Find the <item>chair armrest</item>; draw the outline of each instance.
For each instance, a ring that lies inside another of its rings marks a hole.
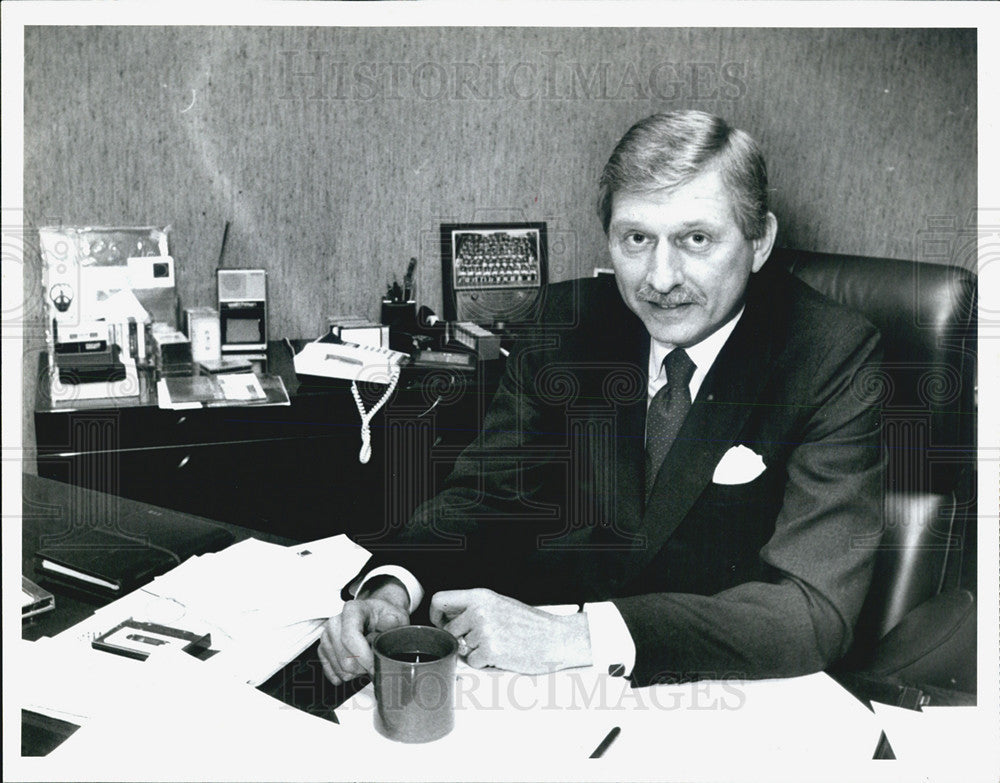
[[[878,642],[872,662],[862,674],[876,679],[923,688],[931,688],[976,693],[976,602],[972,593],[965,590],[950,590],[942,593],[924,602],[911,611]]]

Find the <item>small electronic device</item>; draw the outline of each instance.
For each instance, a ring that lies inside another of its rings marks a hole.
[[[476,370],[476,356],[471,353],[465,353],[445,351],[425,350],[418,350],[413,353],[411,362],[413,367],[431,369],[453,369],[467,371]]]
[[[217,275],[221,346],[221,354],[258,354],[266,352],[268,339],[266,305],[266,272],[262,269],[225,269],[219,268]]]
[[[130,317],[121,321],[109,324],[113,342],[120,346],[124,355],[140,364],[145,364],[147,360],[147,324],[133,317]]]
[[[114,382],[124,380],[126,376],[126,369],[120,358],[121,348],[110,339],[109,325],[105,322],[82,323],[73,327],[60,327],[54,320],[53,324],[54,346],[54,360],[60,382],[67,384],[77,384],[93,382]]]
[[[407,354],[384,348],[345,342],[331,342],[324,340],[319,340],[307,344],[294,358],[294,366],[297,375],[324,378],[337,378],[387,383],[391,370],[409,361]]]
[[[444,313],[446,321],[467,321],[486,326],[531,322],[536,320],[547,280],[547,247],[546,222],[532,223],[470,224],[442,224],[440,228]]]
[[[375,323],[365,318],[350,316],[337,316],[328,319],[329,335],[344,342],[348,342],[377,347],[389,347],[389,325]]]
[[[388,400],[395,389],[400,377],[402,365],[410,361],[407,354],[380,347],[335,341],[329,336],[307,344],[294,358],[294,365],[297,377],[310,376],[324,378],[343,378],[351,381],[351,392],[361,418],[361,448],[358,460],[363,464],[368,463],[372,453],[370,424],[375,415]],[[385,390],[371,408],[367,408],[357,381],[385,385]]]
[[[467,322],[460,322],[448,325],[446,335],[449,342],[454,342],[474,351],[480,359],[489,360],[498,358],[500,354],[501,340],[499,336],[473,323]]]
[[[181,376],[193,374],[193,364],[190,340],[187,336],[163,323],[158,322],[152,325],[150,333],[154,365],[160,376]]]

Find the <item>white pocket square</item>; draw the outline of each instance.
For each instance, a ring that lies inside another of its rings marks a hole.
[[[740,445],[732,447],[725,453],[715,469],[712,479],[713,483],[725,485],[735,485],[748,483],[762,474],[766,468],[765,464],[761,456],[745,446]]]

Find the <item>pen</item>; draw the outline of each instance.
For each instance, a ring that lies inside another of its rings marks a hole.
[[[591,759],[603,757],[603,755],[620,733],[621,731],[620,727],[613,727],[590,756]]]
[[[418,262],[417,257],[411,257],[404,276],[404,289],[403,293],[404,301],[411,301],[413,294],[413,284],[415,268]]]

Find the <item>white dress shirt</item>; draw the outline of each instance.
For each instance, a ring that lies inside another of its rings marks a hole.
[[[628,677],[634,667],[636,654],[635,644],[621,614],[612,601],[585,603],[583,609],[588,617],[592,663],[599,671],[615,671]],[[700,342],[685,349],[695,368],[689,387],[692,400],[696,398],[701,385],[743,313],[742,308],[731,320]],[[408,570],[398,566],[375,567],[357,586],[351,585],[351,593],[355,596],[368,579],[381,575],[398,578],[409,594],[411,614],[420,604],[425,593],[419,582]],[[651,339],[648,364],[647,407],[655,395],[667,382],[663,361],[675,346]]]

